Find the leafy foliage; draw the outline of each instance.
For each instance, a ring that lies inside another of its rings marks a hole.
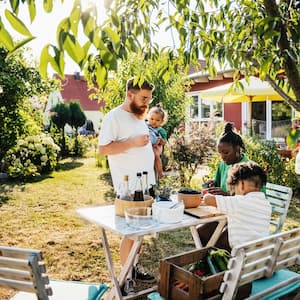
[[[66,151],[65,132],[65,125],[70,122],[71,113],[70,112],[69,106],[67,103],[61,102],[55,105],[51,110],[51,119],[54,124],[61,130],[61,140],[60,142],[62,155],[66,155]]]
[[[86,68],[101,89],[106,86],[109,72],[117,70],[119,60],[127,60],[129,53],[143,53],[146,59],[157,59],[162,52],[169,57],[169,61],[160,69],[164,73],[162,78],[166,83],[173,70],[168,67],[174,63],[173,58],[178,57],[182,58],[184,67],[188,67],[192,63],[197,66],[199,57],[204,56],[207,63],[207,69],[212,76],[217,73],[216,60],[221,68],[233,68],[237,77],[241,69],[247,76],[259,73],[261,78],[268,80],[278,93],[292,106],[300,112],[300,77],[298,65],[300,54],[300,29],[299,23],[300,7],[298,1],[278,1],[274,0],[254,1],[245,1],[241,0],[233,1],[209,0],[192,2],[187,0],[162,2],[158,0],[147,1],[141,0],[136,1],[128,0],[105,1],[105,7],[108,18],[101,24],[98,19],[96,7],[91,5],[84,11],[80,0],[75,0],[71,13],[66,18],[62,20],[57,29],[57,37],[58,45],[46,45],[41,53],[40,71],[45,77],[48,63],[59,74],[63,77],[65,61],[64,56],[65,51],[82,69]],[[11,34],[0,21],[0,43],[6,47],[11,53],[33,38],[26,25],[18,16],[20,6],[27,6],[31,22],[36,18],[36,1],[32,1],[10,1],[11,8],[5,11],[6,18],[14,30],[23,35],[24,39],[19,42],[14,42]],[[159,27],[163,25],[179,38],[180,46],[162,48],[151,40]],[[44,11],[51,12],[54,4],[52,0],[47,0],[44,6]],[[83,42],[79,37],[79,31],[84,33]],[[287,77],[287,82],[283,80],[282,74]]]
[[[0,96],[0,160],[2,160],[8,150],[16,144],[17,139],[29,135],[37,134],[41,132],[42,123],[41,110],[39,109],[40,101],[40,97],[48,93],[56,87],[54,80],[43,80],[35,67],[30,66],[30,63],[26,61],[23,55],[17,52],[7,58],[8,51],[0,47],[0,85],[1,89]],[[36,104],[30,103],[34,96]]]
[[[216,146],[215,140],[213,134],[207,125],[195,124],[187,136],[184,130],[175,129],[173,134],[170,137],[166,146],[166,154],[170,156],[169,160],[169,164],[172,169],[179,172],[179,187],[190,187],[191,179],[201,164],[207,161],[208,158],[212,156]]]
[[[5,161],[8,165],[8,173],[10,177],[15,178],[28,178],[36,176],[53,170],[57,163],[57,157],[60,149],[54,142],[52,138],[46,135],[42,134],[41,135],[29,136],[23,139],[19,139],[16,146],[12,147],[7,153]]]
[[[127,60],[122,62],[119,67],[118,72],[115,72],[111,79],[110,78],[104,91],[105,92],[100,92],[98,96],[99,99],[105,99],[105,105],[100,109],[104,114],[120,104],[124,101],[126,82],[130,77],[143,75],[144,77],[155,85],[155,89],[153,93],[153,99],[152,106],[161,103],[163,108],[168,111],[168,122],[164,127],[169,135],[174,131],[172,130],[185,120],[185,110],[188,100],[185,95],[185,93],[189,86],[189,82],[181,71],[176,69],[176,65],[173,65],[173,72],[166,82],[161,78],[165,75],[161,70],[167,63],[168,57],[164,56],[159,57],[156,61],[144,60],[144,56],[132,54]]]
[[[75,154],[78,154],[79,150],[78,133],[78,128],[84,125],[85,121],[86,121],[86,117],[80,106],[79,102],[73,101],[72,100],[69,104],[70,115],[70,119],[69,123],[71,127],[75,129]]]

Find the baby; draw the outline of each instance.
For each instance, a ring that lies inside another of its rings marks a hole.
[[[218,210],[226,214],[228,223],[228,232],[223,232],[221,236],[221,241],[222,245],[216,245],[217,247],[229,249],[237,245],[269,235],[269,230],[271,214],[271,204],[266,200],[265,195],[261,190],[262,186],[266,184],[266,175],[261,166],[253,162],[245,162],[234,165],[229,172],[227,182],[228,187],[236,195],[232,196],[226,196],[207,194],[203,197],[203,202],[207,205],[218,207]],[[203,233],[207,234],[209,230],[204,230],[201,226],[198,231],[202,242],[202,235],[204,240],[210,238],[203,236]],[[224,246],[226,235],[229,244]],[[211,223],[206,225],[211,225]]]
[[[152,144],[155,157],[155,169],[159,178],[163,178],[163,169],[162,165],[161,156],[163,149],[163,147],[167,141],[167,134],[164,128],[160,127],[167,123],[167,112],[163,110],[160,104],[155,105],[157,106],[151,108],[148,113],[147,122],[149,130],[150,139]]]

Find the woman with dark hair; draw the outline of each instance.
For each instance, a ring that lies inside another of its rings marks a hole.
[[[226,184],[228,175],[228,171],[232,168],[232,166],[238,163],[250,161],[245,154],[245,146],[243,141],[240,135],[234,132],[234,128],[232,123],[227,123],[225,126],[224,131],[218,141],[217,146],[218,152],[223,160],[219,164],[213,180],[209,180],[205,183],[209,189],[209,193],[214,194],[229,195]]]

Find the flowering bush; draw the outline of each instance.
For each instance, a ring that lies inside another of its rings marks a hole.
[[[17,178],[26,178],[31,177],[52,171],[55,167],[57,163],[57,156],[61,148],[55,144],[52,138],[44,134],[40,134],[42,135],[30,136],[23,139],[19,139],[16,145],[8,151],[6,156],[7,170],[10,177]]]
[[[181,187],[190,187],[190,182],[192,177],[196,172],[200,165],[205,162],[215,151],[216,141],[213,134],[208,126],[199,124],[197,123],[192,126],[188,134],[183,130],[174,130],[174,133],[170,137],[167,144],[166,151],[170,156],[170,165],[172,169],[179,172],[179,183]]]

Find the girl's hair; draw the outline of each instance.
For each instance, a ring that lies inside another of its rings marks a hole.
[[[226,123],[223,134],[222,135],[219,139],[218,142],[218,144],[223,143],[227,143],[232,145],[233,146],[240,146],[244,152],[246,151],[244,142],[243,141],[240,135],[234,132],[233,129],[234,128],[233,123]]]
[[[149,116],[151,115],[149,114],[156,113],[160,114],[162,118],[162,122],[161,126],[162,126],[167,123],[168,117],[167,111],[165,111],[162,107],[160,103],[158,103],[158,104],[150,109],[148,113],[148,117]]]
[[[229,170],[228,175],[227,184],[228,186],[232,187],[240,181],[243,180],[247,180],[253,182],[258,189],[261,189],[262,186],[266,184],[267,178],[266,174],[264,170],[261,166],[254,162],[249,161],[249,162],[240,163],[236,164]]]

